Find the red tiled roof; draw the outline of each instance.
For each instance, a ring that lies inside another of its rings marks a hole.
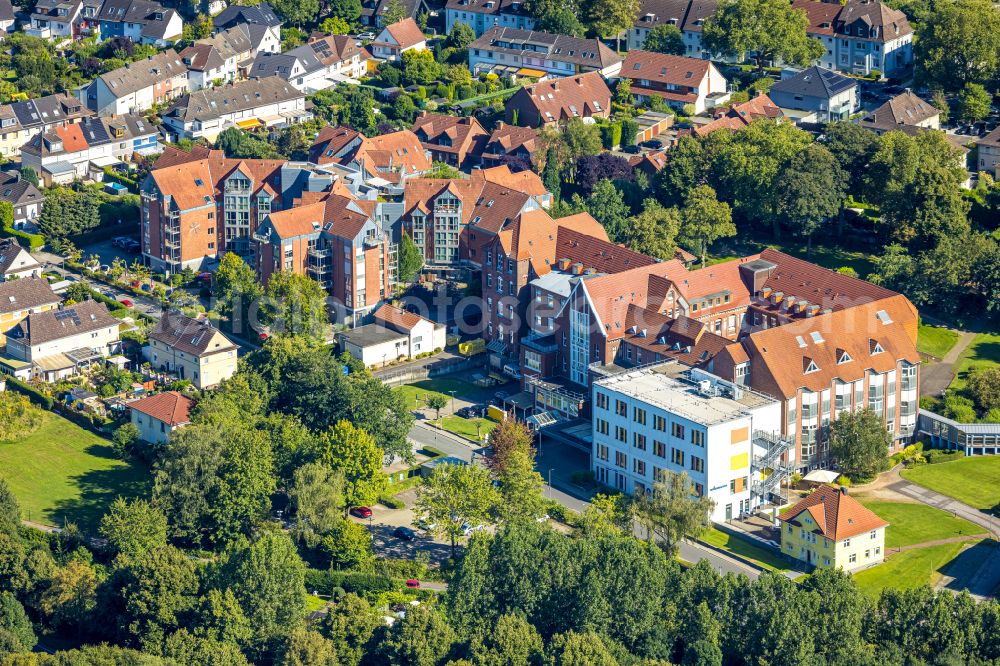
[[[172,427],[189,424],[191,410],[194,404],[192,400],[175,391],[167,391],[159,394],[128,403],[128,407],[132,409],[148,415]]]
[[[711,62],[707,60],[640,50],[629,50],[622,66],[621,77],[633,80],[640,79],[658,83],[698,88],[709,74]]]
[[[374,312],[374,319],[378,322],[383,322],[399,329],[409,331],[425,319],[417,314],[406,311],[388,304],[384,304]]]
[[[537,110],[539,116],[544,123],[556,122],[575,117],[585,117],[607,113],[610,109],[611,91],[598,71],[568,77],[545,80],[525,87],[518,91],[509,99],[508,104],[513,104],[523,99]]]
[[[402,49],[406,49],[426,40],[425,36],[413,18],[406,18],[385,28]]]
[[[852,497],[830,486],[823,485],[778,516],[779,520],[801,526],[805,525],[799,517],[807,511],[817,525],[815,531],[832,540],[839,541],[890,525]]]
[[[748,125],[755,120],[763,118],[776,119],[783,117],[783,111],[765,94],[761,94],[743,103],[730,105],[724,114],[709,123],[695,128],[694,132],[700,136],[705,136],[716,130],[723,129],[737,130]]]

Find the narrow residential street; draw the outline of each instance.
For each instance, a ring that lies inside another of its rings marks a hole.
[[[551,485],[546,485],[545,496],[574,511],[583,512],[588,505],[587,493],[568,482],[573,472],[587,469],[587,455],[567,445],[549,439],[544,443],[542,453],[538,456],[536,468],[547,482],[551,479]],[[471,462],[475,457],[483,455],[481,448],[474,447],[473,443],[455,435],[418,421],[409,432],[410,440],[420,446],[430,446],[447,455]],[[712,549],[693,542],[682,542],[679,549],[679,557],[686,562],[694,563],[704,560],[722,574],[730,573],[743,574],[755,580],[762,571]],[[637,525],[635,532],[636,538],[645,538],[645,531]]]

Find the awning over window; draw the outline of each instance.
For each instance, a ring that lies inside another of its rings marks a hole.
[[[539,70],[527,68],[520,68],[516,73],[517,75],[522,76],[532,77],[539,78],[546,76],[546,72]]]
[[[253,118],[245,120],[239,121],[235,124],[242,129],[250,129],[262,126],[261,121],[256,118]]]

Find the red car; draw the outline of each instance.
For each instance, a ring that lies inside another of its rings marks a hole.
[[[269,334],[265,332],[261,332],[258,336],[258,340],[261,342],[265,342],[270,338]]]
[[[366,519],[372,516],[373,514],[372,510],[366,506],[362,506],[358,507],[355,507],[350,510],[351,514],[359,518]]]
[[[417,580],[413,579],[408,579],[405,584],[407,588],[419,588],[421,583]]]
[[[123,305],[128,308],[132,308],[135,304],[129,299],[125,298],[120,301],[122,305]]]

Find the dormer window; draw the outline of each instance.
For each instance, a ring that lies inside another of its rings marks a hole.
[[[849,353],[845,351],[842,351],[838,359],[837,364],[841,364],[849,362],[853,360]]]
[[[805,374],[808,374],[819,371],[819,368],[814,361],[810,360],[809,361],[804,371]]]
[[[871,343],[871,355],[876,355],[884,352],[883,348],[879,342],[872,340]]]

